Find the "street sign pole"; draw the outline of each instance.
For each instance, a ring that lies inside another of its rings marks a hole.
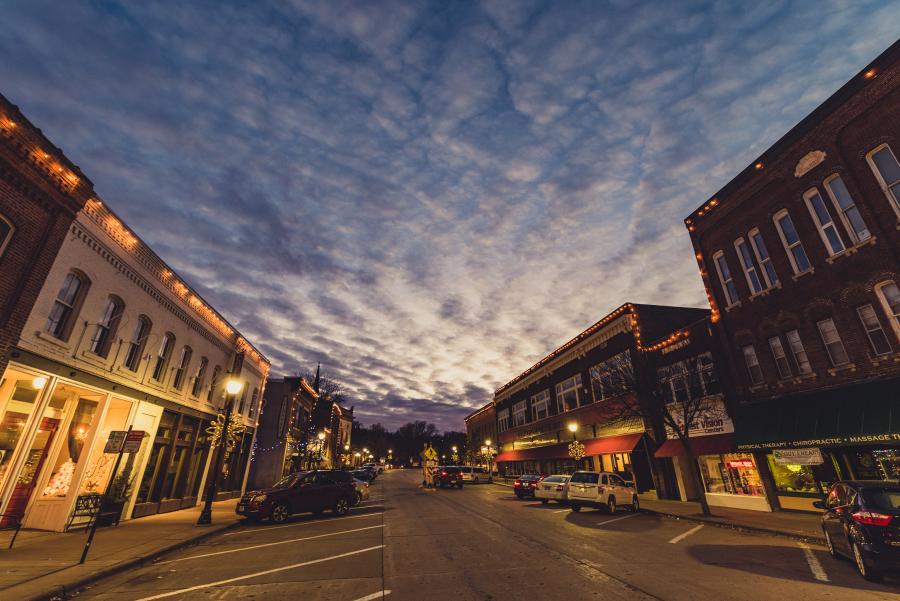
[[[80,559],[79,564],[84,564],[94,537],[104,502],[114,481],[123,455],[125,450],[125,440],[123,439],[118,451],[117,457],[109,480],[100,501],[100,507],[93,519],[85,545]],[[133,426],[129,426],[125,439],[131,431]]]

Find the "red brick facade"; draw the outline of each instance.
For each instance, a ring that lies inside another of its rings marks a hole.
[[[0,255],[0,374],[5,370],[9,357],[74,217],[92,194],[92,184],[35,128],[25,119],[16,107],[0,95],[0,216],[12,227],[7,244]]]

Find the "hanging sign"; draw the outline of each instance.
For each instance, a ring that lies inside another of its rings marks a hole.
[[[128,433],[125,431],[111,431],[104,449],[104,453],[119,453]]]
[[[134,453],[139,451],[143,439],[145,435],[144,431],[131,430],[127,434],[127,436],[124,442],[123,452],[128,453]]]
[[[819,448],[797,448],[795,449],[781,449],[773,450],[773,456],[776,464],[781,465],[820,465],[825,463]]]

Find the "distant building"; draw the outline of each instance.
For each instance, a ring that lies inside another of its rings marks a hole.
[[[735,383],[737,407],[734,417],[736,452],[733,461],[758,468],[773,508],[810,510],[829,482],[842,478],[900,478],[900,249],[900,41],[868,65],[685,220],[728,361],[728,379]]]
[[[484,406],[474,411],[465,417],[468,450],[466,458],[466,463],[481,465],[485,460],[484,455],[480,450],[489,442],[495,450],[498,444],[496,411],[493,400]]]

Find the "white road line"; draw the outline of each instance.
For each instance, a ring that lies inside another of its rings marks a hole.
[[[671,544],[676,544],[682,540],[693,534],[703,528],[703,524],[701,524],[675,537],[668,542]]]
[[[151,601],[174,596],[193,591],[219,586],[270,574],[342,558],[384,548],[384,544],[323,558],[303,562],[281,567],[232,578],[208,583],[147,597],[136,600],[138,601]]]
[[[799,545],[803,550],[807,562],[813,575],[818,581],[826,582],[830,581],[821,564],[810,547],[800,542]]]
[[[378,525],[324,534],[311,536],[249,546],[216,552],[202,554],[176,559],[166,561],[158,562],[157,565],[167,564],[196,559],[215,556],[256,549],[302,541],[318,539],[328,537],[380,528],[385,527],[380,524]]]
[[[618,521],[635,517],[640,514],[634,513],[628,515],[604,521],[605,522],[598,522],[597,525],[603,525]]]
[[[553,513],[555,514],[567,512],[571,512],[571,509],[563,509],[559,510],[556,510],[551,513]]]
[[[372,601],[376,599],[380,599],[385,597],[391,594],[391,590],[384,590],[382,591],[376,592],[366,596],[359,598],[353,601]]]
[[[285,528],[289,528],[315,524],[330,523],[352,519],[374,516],[381,516],[383,512],[374,512],[337,518],[337,520],[329,518],[318,519],[295,523],[278,526],[271,526],[234,531],[225,533],[221,536],[225,537],[256,532],[261,532]]]

